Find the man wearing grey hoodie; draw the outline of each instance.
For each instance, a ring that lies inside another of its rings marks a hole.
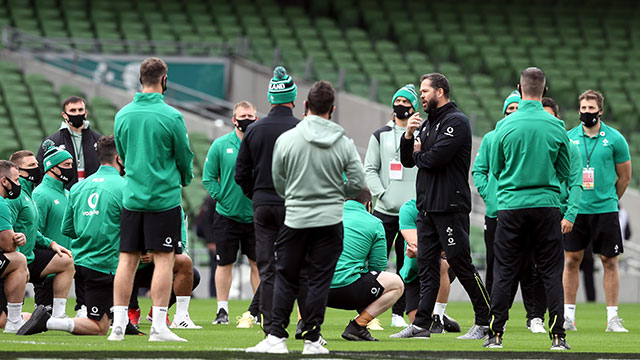
[[[256,346],[248,348],[246,352],[277,353],[288,353],[286,342],[290,314],[300,286],[300,269],[307,269],[307,283],[306,306],[301,310],[304,321],[303,335],[305,339],[303,354],[325,354],[330,352],[320,344],[320,327],[323,322],[331,282],[336,264],[342,250],[343,238],[342,216],[345,197],[355,197],[364,187],[364,173],[362,163],[352,140],[347,137],[343,128],[329,120],[334,110],[335,91],[329,82],[319,80],[310,89],[305,106],[307,116],[294,128],[284,133],[277,139],[274,150],[272,166],[273,183],[278,194],[285,199],[285,225],[279,234],[275,245],[276,259],[276,277],[272,313],[273,318],[268,336]]]

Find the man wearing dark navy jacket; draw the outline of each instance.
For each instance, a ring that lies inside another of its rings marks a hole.
[[[449,82],[443,74],[432,73],[421,76],[421,97],[428,120],[423,122],[418,112],[409,119],[405,134],[401,138],[401,162],[406,167],[418,166],[416,185],[418,215],[417,219],[418,239],[418,270],[421,287],[419,306],[413,324],[391,337],[414,338],[429,338],[432,322],[432,315],[439,287],[440,251],[445,250],[448,262],[471,299],[475,314],[475,324],[461,339],[481,339],[487,334],[489,322],[489,296],[482,281],[471,260],[469,242],[469,214],[471,206],[468,178],[472,137],[468,118],[449,99]],[[419,134],[414,138],[416,129]]]
[[[273,291],[275,280],[275,269],[274,246],[278,232],[283,225],[285,213],[284,200],[276,193],[272,178],[272,158],[274,146],[277,139],[281,134],[293,128],[300,122],[293,114],[294,103],[297,93],[296,85],[283,67],[279,66],[274,71],[274,76],[269,85],[268,98],[272,106],[268,116],[249,126],[241,143],[236,163],[235,180],[241,187],[245,195],[252,200],[254,211],[254,221],[256,244],[256,259],[261,281],[259,289],[260,295],[260,312],[263,316],[262,323],[263,329],[267,334],[271,320],[271,309],[273,301]]]

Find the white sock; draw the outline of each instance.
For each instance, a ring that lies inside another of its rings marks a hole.
[[[156,329],[156,331],[160,332],[166,330],[168,330],[166,322],[168,310],[168,307],[154,306],[152,308],[152,327]]]
[[[66,305],[67,299],[65,298],[54,298],[53,300],[53,304],[52,317],[58,317],[56,318],[64,317],[66,314]]]
[[[125,330],[128,322],[128,306],[113,306],[113,316],[114,314],[113,323],[113,328],[120,326],[123,331]]]
[[[7,320],[12,322],[13,323],[18,323],[21,319],[22,305],[24,304],[20,303],[7,303]]]
[[[618,306],[608,306],[606,307],[607,311],[607,321],[609,321],[613,318],[618,316]]]
[[[229,313],[228,308],[228,301],[219,301],[217,302],[218,310],[216,311],[220,311],[220,309],[224,309],[227,313],[227,314]]]
[[[188,315],[190,301],[191,297],[189,296],[176,296],[176,315],[175,313],[174,319],[181,319],[186,316]]]
[[[564,304],[564,315],[573,321],[575,321],[575,316],[576,304]]]
[[[441,321],[444,321],[444,314],[446,310],[447,303],[442,303],[436,302],[434,307],[433,314],[434,315],[439,315]]]
[[[48,330],[59,330],[67,332],[72,333],[75,327],[74,319],[70,318],[59,318],[51,317],[46,324]]]

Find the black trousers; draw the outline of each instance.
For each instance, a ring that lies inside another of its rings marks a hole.
[[[256,244],[256,260],[261,282],[253,301],[250,310],[254,314],[256,301],[259,309],[258,311],[262,316],[261,323],[265,333],[269,334],[269,327],[271,326],[274,288],[276,276],[275,271],[275,244],[278,238],[278,234],[284,226],[285,207],[278,205],[263,205],[255,207],[254,212],[254,221]]]
[[[75,276],[78,274],[77,267],[78,267],[76,264],[76,272],[74,276],[75,284],[76,304],[74,310],[77,311],[81,308],[82,304],[86,306],[85,301],[85,287],[84,282],[81,276]]]
[[[533,253],[533,258],[544,284],[545,292],[550,314],[549,323],[550,332],[564,337],[565,333],[563,328],[564,318],[564,301],[562,277],[564,262],[564,255],[560,225],[561,217],[559,209],[555,208],[532,208],[524,209],[499,211],[497,228],[494,247],[495,251],[494,278],[491,307],[492,318],[491,331],[503,334],[505,324],[507,320],[514,283],[522,266],[523,257],[530,257]]]
[[[37,305],[52,306],[53,304],[53,300],[54,296],[53,285],[54,277],[48,277],[40,283],[34,284],[34,300],[36,307]]]
[[[445,251],[448,263],[469,296],[474,308],[476,325],[489,325],[489,295],[480,276],[472,262],[469,244],[469,214],[459,212],[436,212],[426,213],[422,211],[417,216],[418,244],[418,254],[417,259],[420,284],[420,300],[414,322],[416,326],[423,328],[429,328],[431,324],[433,311],[440,285],[440,266],[441,250]]]
[[[494,245],[495,233],[497,225],[497,218],[493,218],[485,216],[484,231],[484,238],[486,250],[486,267],[485,282],[487,290],[491,293],[492,286],[493,282],[493,276],[494,252]]]
[[[343,226],[341,222],[334,225],[320,227],[297,229],[290,228],[285,225],[280,232],[275,245],[276,263],[276,276],[273,299],[272,318],[269,334],[282,338],[288,337],[287,329],[294,301],[297,297],[301,281],[306,282],[307,287],[305,305],[301,307],[301,314],[304,321],[303,332],[305,340],[317,341],[320,335],[321,328],[324,318],[331,282],[337,261],[343,249]],[[306,269],[306,279],[301,279],[301,270]]]
[[[404,239],[399,229],[399,216],[393,216],[374,211],[373,215],[382,220],[385,231],[385,235],[387,242],[387,256],[389,257],[392,249],[395,249],[396,261],[396,272],[398,275],[400,270],[403,266],[404,260]],[[405,295],[403,294],[392,307],[392,313],[394,314],[403,315],[405,308]]]
[[[525,256],[522,260],[522,266],[518,274],[517,279],[513,284],[509,308],[511,308],[517,293],[518,284],[520,284],[527,319],[530,320],[537,317],[543,319],[546,311],[546,299],[544,291],[544,286],[540,277],[535,263],[532,256]],[[486,260],[487,264],[486,277],[486,287],[490,294],[493,285],[494,249],[494,242],[497,223],[497,218],[492,218],[485,216],[485,222],[484,237],[486,248]]]

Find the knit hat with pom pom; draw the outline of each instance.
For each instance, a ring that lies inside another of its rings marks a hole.
[[[43,142],[42,147],[44,151],[44,169],[45,173],[57,165],[68,159],[73,159],[70,153],[56,146],[52,140],[48,139]]]
[[[274,77],[270,80],[268,92],[268,101],[272,104],[282,104],[295,101],[297,94],[297,87],[290,75],[288,75],[286,69],[282,66],[277,66],[274,70]]]

